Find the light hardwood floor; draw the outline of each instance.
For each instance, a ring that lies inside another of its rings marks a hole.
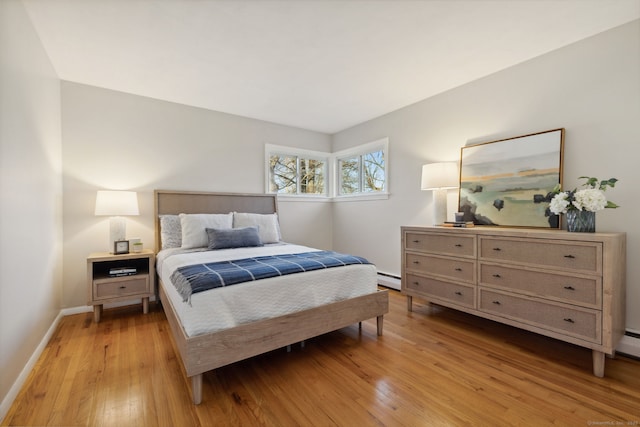
[[[640,425],[640,361],[620,356],[607,360],[604,379],[591,375],[591,351],[414,299],[414,312],[407,312],[405,298],[397,292],[390,291],[390,312],[385,318],[384,335],[377,338],[375,319],[363,323],[361,332],[356,325],[307,341],[303,349],[297,344],[289,354],[284,348],[204,374],[203,403],[195,407],[191,402],[190,385],[181,368],[162,309],[152,303],[149,315],[141,315],[139,307],[105,310],[101,324],[94,324],[90,313],[65,317],[2,423],[6,425],[103,426],[249,426],[260,425],[287,426],[410,426],[455,425],[491,426],[514,425],[539,426]]]

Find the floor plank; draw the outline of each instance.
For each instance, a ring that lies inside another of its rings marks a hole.
[[[64,317],[1,425],[40,426],[201,426],[218,425],[241,426],[255,425],[276,426],[313,425],[327,426],[518,425],[640,425],[640,361],[619,355],[607,360],[604,379],[591,375],[591,354],[589,350],[414,299],[414,312],[407,312],[405,298],[395,291],[390,291],[390,313],[385,317],[384,336],[377,337],[374,319],[336,331],[293,346],[291,352],[281,349],[204,374],[202,405],[191,404],[190,381],[185,376],[162,309],[152,304],[149,315],[141,315],[139,306],[105,310],[100,324],[92,323],[92,313]]]

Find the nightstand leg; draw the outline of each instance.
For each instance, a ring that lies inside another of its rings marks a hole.
[[[94,321],[95,323],[99,323],[100,322],[103,306],[103,305],[99,304],[101,305],[94,305]]]
[[[146,298],[142,298],[143,308],[143,312],[144,314],[148,314],[149,310],[149,299],[147,296]]]

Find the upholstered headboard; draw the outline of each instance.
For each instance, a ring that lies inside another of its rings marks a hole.
[[[222,214],[232,212],[240,212],[266,214],[277,213],[277,194],[255,194],[223,193],[165,190],[154,190],[155,245],[156,252],[161,249],[160,224],[159,215],[176,215],[182,213],[190,214],[205,213]]]

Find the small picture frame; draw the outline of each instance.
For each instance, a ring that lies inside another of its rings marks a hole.
[[[114,244],[114,248],[113,253],[117,255],[118,254],[128,254],[129,252],[129,241],[127,240],[123,240],[121,241],[115,241]]]

